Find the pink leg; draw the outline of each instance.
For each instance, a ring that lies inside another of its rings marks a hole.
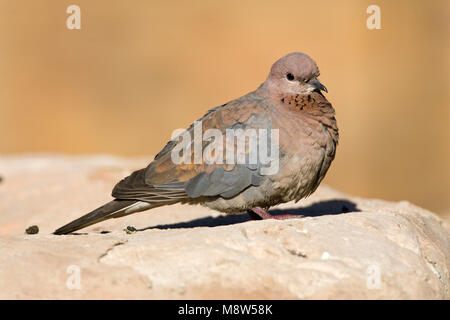
[[[274,216],[267,212],[263,209],[259,207],[255,207],[250,210],[248,210],[248,214],[249,214],[252,220],[271,219],[279,219],[281,220],[286,219],[297,218],[300,216],[296,215],[292,215],[288,214],[284,215],[278,215]]]

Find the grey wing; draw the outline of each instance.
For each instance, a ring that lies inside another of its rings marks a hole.
[[[137,171],[117,184],[113,190],[112,196],[118,199],[131,199],[145,201],[151,203],[169,204],[203,197],[215,197],[232,198],[250,186],[258,186],[263,183],[265,177],[261,174],[257,168],[252,168],[245,165],[236,165],[232,170],[227,171],[222,167],[215,168],[211,173],[203,172],[186,181],[179,181],[175,179],[164,184],[150,185],[145,182],[145,168]]]
[[[252,164],[247,162],[243,164],[208,164],[204,162],[200,164],[174,164],[171,158],[171,151],[178,143],[174,141],[170,141],[147,168],[137,171],[117,184],[112,193],[113,197],[120,199],[133,199],[151,202],[171,203],[204,197],[217,197],[230,198],[235,196],[250,186],[258,186],[264,181],[265,176],[261,174],[261,166],[259,162]],[[244,96],[244,101],[237,100],[233,103],[212,109],[205,116],[201,118],[204,131],[210,128],[218,129],[225,135],[227,129],[248,129],[271,128],[271,121],[262,108],[260,101],[254,101]],[[192,133],[193,125],[187,130]],[[194,152],[193,138],[191,152]],[[208,145],[204,143],[203,150]]]
[[[244,165],[237,165],[230,171],[226,171],[221,167],[217,168],[210,174],[203,172],[186,182],[184,186],[186,192],[190,198],[207,197],[215,197],[232,198],[250,186],[258,186],[263,182],[264,178],[256,169],[252,169]]]

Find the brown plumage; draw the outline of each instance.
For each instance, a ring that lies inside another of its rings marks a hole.
[[[278,130],[279,138],[278,150],[279,154],[278,171],[264,174],[269,165],[258,158],[256,163],[250,161],[250,141],[246,143],[244,163],[209,162],[202,158],[200,163],[178,163],[173,161],[173,154],[180,149],[182,139],[175,139],[169,142],[147,167],[135,172],[118,183],[111,194],[116,199],[57,230],[54,234],[66,234],[107,219],[118,217],[164,205],[176,203],[200,204],[219,211],[229,213],[236,213],[247,211],[254,217],[266,218],[271,216],[262,209],[281,203],[303,198],[314,192],[324,177],[334,157],[338,140],[338,131],[333,108],[321,92],[327,89],[318,81],[319,71],[317,65],[308,55],[300,53],[291,53],[278,60],[272,67],[267,79],[258,89],[242,97],[210,110],[201,120],[200,124],[186,129],[191,138],[189,154],[184,154],[184,160],[193,160],[195,156],[195,145],[200,146],[202,152],[207,153],[213,142],[195,136],[194,131],[201,127],[203,132],[209,129],[215,129],[224,136],[221,147],[213,155],[222,154],[224,160],[227,150],[238,151],[237,142],[224,139],[229,129]],[[267,143],[275,146],[276,141],[272,137]],[[262,142],[258,139],[258,149]]]

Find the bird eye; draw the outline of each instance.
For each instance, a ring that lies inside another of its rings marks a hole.
[[[288,73],[287,72],[286,77],[289,81],[293,81],[295,77],[294,76],[292,73]]]

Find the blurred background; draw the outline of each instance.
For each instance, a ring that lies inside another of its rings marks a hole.
[[[265,78],[273,61],[292,51],[304,51],[316,60],[321,70],[321,80],[329,90],[327,97],[335,107],[341,135],[337,156],[324,182],[333,187],[356,196],[410,201],[443,215],[450,212],[450,96],[450,1],[397,0],[291,1],[240,0],[222,1],[126,1],[50,0],[28,1],[0,0],[0,154],[40,153],[91,154],[105,153],[126,156],[153,156],[165,145],[174,129],[187,126],[211,108],[254,90]],[[368,30],[366,8],[373,3],[381,7],[381,30]],[[66,9],[71,3],[81,7],[81,30],[68,30]]]

